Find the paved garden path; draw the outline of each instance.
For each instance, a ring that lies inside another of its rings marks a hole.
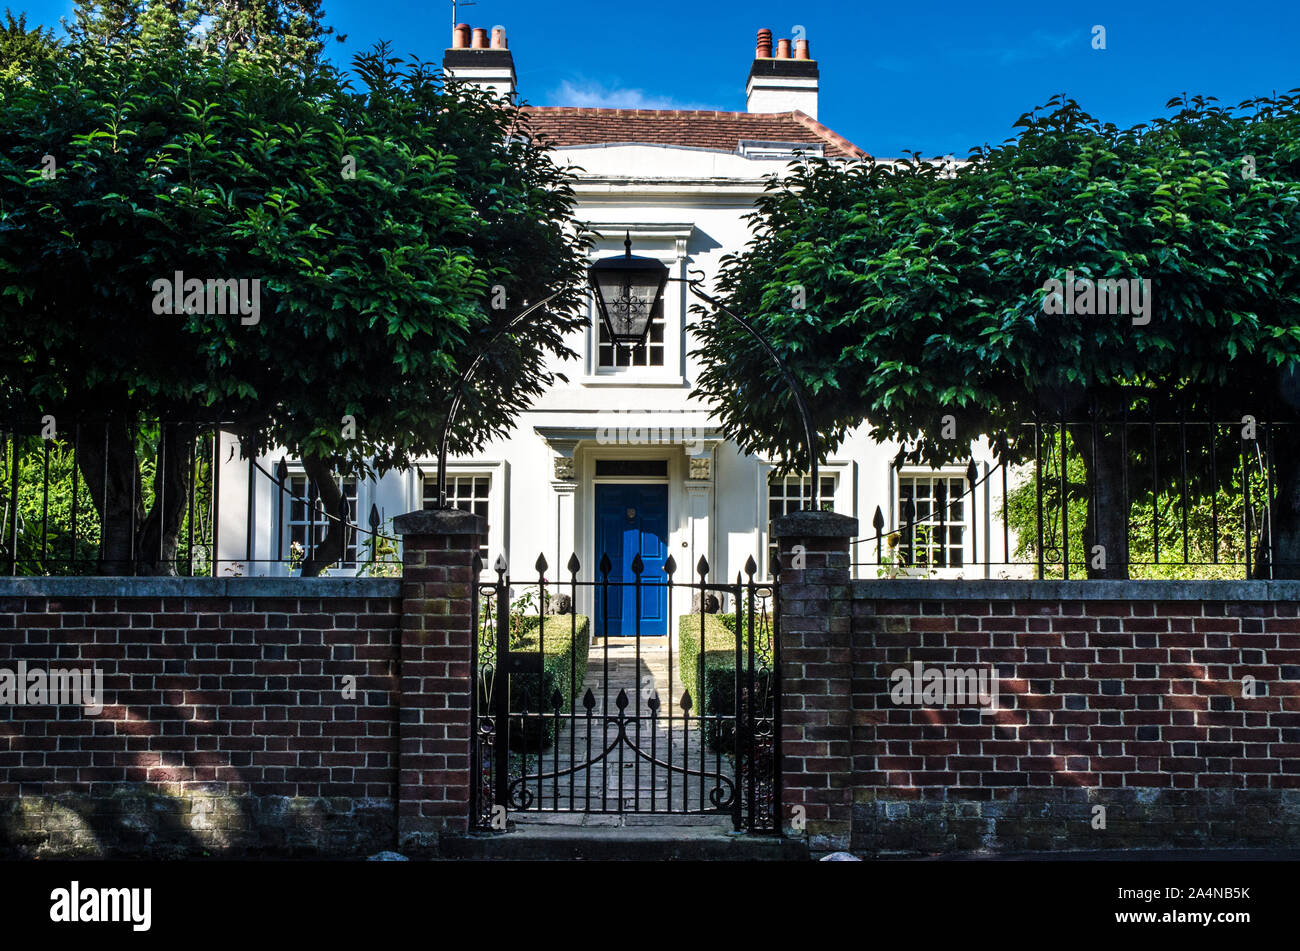
[[[695,813],[712,806],[709,797],[718,772],[730,780],[733,768],[729,758],[706,748],[703,759],[704,783],[701,782],[701,734],[696,720],[684,720],[680,704],[683,692],[675,650],[670,673],[668,645],[661,639],[644,639],[638,656],[635,638],[610,638],[608,644],[598,639],[591,648],[585,682],[578,693],[577,720],[561,720],[557,744],[544,752],[543,775],[560,772],[558,779],[542,779],[541,810],[579,810],[579,815],[566,821],[583,822],[582,810],[647,817],[683,813],[684,807]],[[619,743],[619,692],[627,696],[623,723],[626,742]],[[589,719],[582,702],[589,689],[596,703]],[[589,817],[589,824],[605,824],[619,820],[618,816]],[[726,819],[716,814],[691,820],[714,825]],[[516,812],[515,821],[552,817]],[[659,700],[657,716],[652,709],[652,699]],[[536,779],[529,787],[537,795]]]

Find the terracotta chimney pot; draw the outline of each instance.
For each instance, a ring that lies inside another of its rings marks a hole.
[[[791,47],[789,38],[783,38],[777,41],[776,59],[791,59]]]
[[[452,48],[461,49],[468,48],[470,41],[470,25],[462,23],[457,25],[453,28],[452,41]]]
[[[485,49],[489,48],[488,34],[486,28],[474,28],[472,34],[472,39],[471,48],[476,49]]]
[[[507,49],[507,44],[506,33],[505,28],[501,26],[497,26],[492,29],[491,36],[491,49]]]
[[[755,57],[756,59],[765,58],[771,58],[772,54],[772,35],[770,29],[763,28],[759,30],[757,34]]]
[[[794,58],[798,60],[806,60],[810,59],[809,41],[806,39],[800,39],[795,42],[795,47]]]

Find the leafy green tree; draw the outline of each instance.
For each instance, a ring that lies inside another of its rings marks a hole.
[[[0,354],[0,401],[9,413],[34,423],[44,414],[106,425],[106,441],[85,440],[79,462],[103,522],[101,570],[124,571],[131,552],[159,558],[152,570],[164,571],[175,560],[188,478],[181,452],[160,453],[150,469],[141,460],[158,446],[139,437],[153,425],[173,448],[219,423],[241,435],[245,454],[280,446],[301,457],[331,514],[343,500],[334,476],[405,465],[433,450],[458,374],[492,340],[492,354],[469,390],[450,448],[468,452],[503,432],[551,379],[545,367],[573,326],[586,245],[569,224],[573,195],[565,175],[526,137],[527,121],[518,109],[470,88],[444,86],[424,63],[404,64],[383,48],[358,60],[359,92],[327,65],[285,71],[264,57],[232,57],[144,36],[131,44],[74,43],[35,83],[0,85],[0,268],[5,278],[0,326],[8,345]],[[166,285],[178,271],[188,280],[247,281],[238,298],[215,313],[210,297],[179,309]],[[525,305],[560,291],[552,305],[506,335],[496,336]],[[316,573],[342,551],[342,532],[332,532],[304,573]],[[55,157],[55,175],[39,164],[43,155]]]
[[[299,64],[316,64],[333,29],[324,23],[322,0],[77,0],[72,22],[64,25],[73,39],[103,46],[151,39],[179,37],[227,57],[255,54]]]
[[[26,14],[20,14],[16,19],[10,10],[6,9],[3,22],[0,26],[0,77],[11,81],[55,57],[58,50],[58,44],[52,31],[38,26],[27,30]]]
[[[190,0],[189,8],[204,17],[203,39],[213,48],[228,55],[248,52],[269,46],[279,55],[296,62],[315,62],[320,56],[327,40],[335,31],[323,22],[322,0],[218,0]]]
[[[11,554],[15,557],[14,571],[19,574],[54,575],[79,575],[94,567],[99,560],[100,521],[92,492],[80,466],[75,465],[74,432],[64,432],[61,438],[44,439],[34,435],[5,440],[0,450],[0,487],[0,525],[5,525],[6,535],[0,538],[0,563],[7,571]],[[193,508],[186,511],[175,549],[175,568],[187,574],[204,575],[211,569],[213,519],[212,464],[213,439],[204,438],[195,446],[193,458]],[[159,455],[160,427],[144,425],[137,433],[143,511],[153,508],[154,469]],[[9,513],[10,494],[7,479],[12,476],[15,450],[18,454],[17,514]],[[171,445],[170,451],[189,455],[189,447]],[[103,435],[92,431],[79,433],[84,440]],[[10,552],[14,527],[17,531],[17,551]]]
[[[1295,422],[1300,392],[1300,242],[1300,98],[1290,95],[1224,108],[1202,99],[1180,101],[1174,115],[1126,130],[1101,122],[1060,97],[1019,119],[1019,136],[997,147],[974,149],[970,162],[954,168],[913,158],[897,164],[870,161],[846,167],[825,161],[804,161],[760,198],[747,250],[727,260],[718,285],[729,306],[748,315],[788,361],[809,395],[826,451],[865,419],[878,439],[904,439],[910,457],[934,463],[965,459],[972,440],[1036,418],[1117,418],[1136,405],[1236,418]],[[783,457],[790,467],[807,465],[797,420],[784,389],[761,351],[727,320],[703,319],[699,394],[718,401],[725,431],[748,449]],[[1106,576],[1123,576],[1128,558],[1119,441],[1113,426],[1101,426],[1098,445],[1080,444],[1089,482],[1099,493],[1085,533],[1108,551]],[[1047,313],[1049,280],[1064,281],[1068,270],[1077,278],[1150,280],[1150,310],[1143,316]],[[1300,441],[1291,438],[1274,447],[1280,491],[1274,519],[1279,571],[1300,572]]]
[[[74,41],[106,46],[127,41],[138,33],[144,4],[139,0],[77,0],[72,22],[64,21],[65,29]]]
[[[1269,490],[1268,480],[1256,458],[1239,455],[1240,445],[1221,426],[1212,436],[1205,425],[1190,424],[1183,430],[1169,424],[1154,436],[1146,425],[1131,428],[1127,545],[1130,577],[1160,579],[1193,578],[1240,578],[1253,553],[1246,539],[1256,539],[1269,528],[1262,506]],[[1079,450],[1078,427],[1066,431],[1065,474],[1062,480],[1059,427],[1046,427],[1041,440],[1041,458],[1023,467],[998,516],[1006,520],[1016,540],[1011,561],[1028,566],[1042,562],[1044,577],[1062,578],[1067,557],[1070,577],[1080,577],[1095,558],[1091,540],[1084,533],[1092,500],[1085,462]],[[1168,478],[1150,479],[1153,437],[1156,461],[1167,456],[1177,461]],[[1188,449],[1185,471],[1175,453],[1184,438]]]

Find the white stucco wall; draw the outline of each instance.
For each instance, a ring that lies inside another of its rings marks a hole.
[[[714,567],[710,580],[733,580],[751,554],[766,573],[768,461],[740,454],[735,445],[719,439],[708,408],[688,396],[699,371],[684,326],[690,301],[684,283],[669,283],[665,303],[665,367],[600,370],[596,365],[595,335],[589,328],[568,341],[579,357],[556,366],[571,382],[556,384],[520,417],[512,434],[485,447],[475,458],[453,460],[451,474],[485,474],[492,478],[490,562],[500,553],[509,558],[513,577],[530,581],[538,552],[546,555],[549,579],[567,579],[564,564],[574,551],[592,577],[600,553],[594,551],[593,506],[595,466],[599,459],[651,458],[668,462],[670,550],[681,569],[692,574],[701,555]],[[628,144],[560,150],[556,160],[577,166],[577,218],[601,235],[595,256],[622,252],[625,231],[631,233],[635,253],[660,257],[675,279],[700,270],[711,288],[722,255],[740,250],[750,236],[742,217],[750,211],[766,176],[781,172],[788,160],[752,160],[736,154],[698,149]],[[279,519],[278,489],[266,477],[254,476],[257,522],[249,563],[243,526],[247,500],[247,463],[236,459],[223,467],[221,573],[286,573],[273,529]],[[872,516],[879,505],[892,526],[898,490],[891,464],[895,447],[875,443],[863,426],[833,452],[822,473],[837,478],[834,509],[859,518],[861,536],[873,535]],[[413,472],[393,473],[359,487],[357,521],[364,526],[373,503],[385,521],[421,506],[421,475],[434,476],[432,456]],[[983,561],[987,542],[993,562],[1005,560],[1002,531],[987,515],[1000,506],[1000,481],[977,492],[978,552],[967,552],[972,561]],[[982,474],[991,465],[988,452],[972,447]],[[666,430],[669,444],[646,444],[647,425],[657,438]],[[874,543],[862,542],[861,560],[875,559]],[[273,452],[259,462],[269,472],[281,454]],[[965,577],[986,576],[977,563],[962,570]],[[858,577],[875,577],[875,567],[857,568]],[[710,478],[699,478],[707,458]],[[572,479],[564,467],[572,459]]]

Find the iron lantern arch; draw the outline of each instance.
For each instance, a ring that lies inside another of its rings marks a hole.
[[[630,232],[625,234],[624,254],[599,259],[589,266],[587,275],[601,319],[613,344],[635,348],[644,344],[657,309],[661,306],[668,281],[684,283],[693,295],[732,319],[758,343],[777,369],[790,393],[803,430],[809,456],[811,484],[810,509],[819,510],[819,450],[816,430],[800,385],[778,353],[750,321],[732,311],[702,289],[703,273],[693,271],[688,278],[669,278],[669,268],[658,259],[632,254]],[[450,435],[462,401],[465,388],[497,340],[565,292],[562,287],[541,300],[526,307],[496,332],[456,381],[447,414],[443,421],[437,467],[438,509],[447,509],[446,474]]]
[[[644,345],[654,318],[660,308],[669,273],[668,267],[658,259],[632,254],[630,233],[626,233],[623,254],[602,258],[590,264],[587,274],[601,322],[612,343],[634,349]]]

